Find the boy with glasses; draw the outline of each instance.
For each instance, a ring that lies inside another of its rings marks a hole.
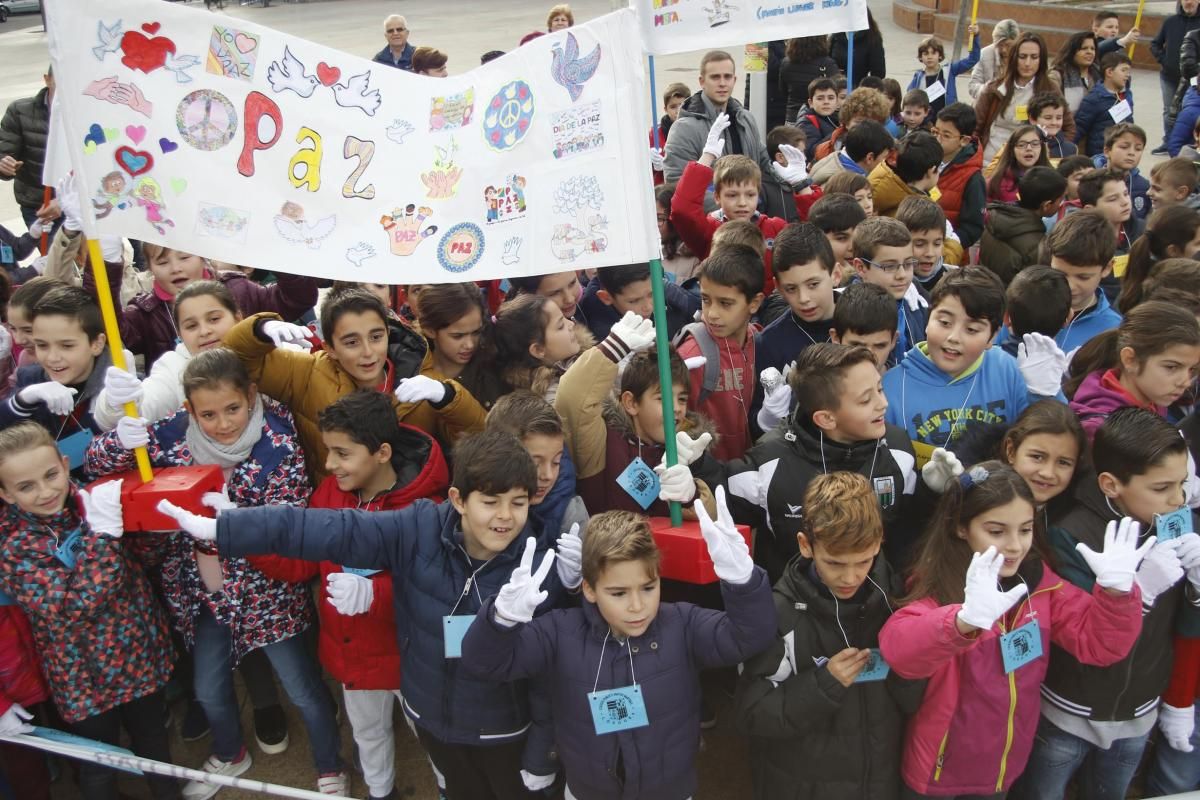
[[[854,265],[858,281],[880,285],[896,301],[898,320],[897,339],[891,362],[898,363],[907,351],[924,339],[928,317],[929,295],[912,280],[918,261],[913,254],[912,237],[905,225],[894,218],[882,217],[869,217],[856,227],[853,240]]]

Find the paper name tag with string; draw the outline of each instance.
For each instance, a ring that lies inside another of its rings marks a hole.
[[[644,509],[648,509],[658,497],[660,490],[660,483],[658,475],[638,455],[616,479],[618,485]]]
[[[86,452],[93,439],[93,434],[87,430],[82,430],[57,440],[57,445],[60,453],[68,458],[70,469],[74,470],[82,467],[85,462]]]
[[[939,80],[927,86],[923,89],[926,93],[929,101],[932,102],[946,95],[946,86]]]
[[[1107,112],[1115,123],[1119,123],[1132,116],[1133,112],[1128,99],[1124,99],[1110,108]]]
[[[1028,105],[1016,105],[1014,115],[1016,121],[1020,122],[1024,122],[1028,121]]]
[[[635,685],[605,690],[589,692],[587,697],[597,735],[601,735],[648,726],[649,722],[640,687]]]
[[[83,545],[81,528],[75,528],[64,537],[57,546],[52,548],[52,555],[65,566],[69,569],[74,569],[77,562],[78,554]]]
[[[13,248],[6,244],[0,244],[0,262],[7,264],[11,264],[15,263]]]
[[[341,569],[342,572],[362,577],[369,577],[383,571],[378,569],[347,567],[343,565]]]
[[[468,630],[475,619],[474,615],[446,615],[442,617],[443,624],[444,646],[444,658],[460,658],[462,654],[462,643]]]
[[[870,657],[867,663],[855,678],[854,683],[861,683],[878,681],[886,678],[890,672],[890,667],[882,655],[878,648],[870,648]]]
[[[1042,641],[1038,621],[1034,619],[1018,628],[999,637],[1005,673],[1009,673],[1041,657],[1042,653]]]
[[[1186,505],[1167,514],[1154,514],[1155,530],[1158,541],[1167,541],[1178,538],[1188,533],[1194,532],[1193,518],[1191,509]]]

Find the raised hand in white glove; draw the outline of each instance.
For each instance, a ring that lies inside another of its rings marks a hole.
[[[644,318],[632,311],[627,311],[621,319],[613,325],[607,337],[598,345],[609,359],[617,363],[630,353],[654,346],[656,334],[652,320]]]
[[[286,344],[294,344],[303,347],[308,343],[308,337],[312,335],[311,331],[306,327],[279,320],[266,320],[261,325],[262,335],[266,337],[277,347]]]
[[[533,563],[536,553],[536,541],[534,537],[528,537],[519,566],[513,571],[508,581],[501,589],[495,601],[495,618],[498,623],[506,627],[512,627],[517,624],[530,622],[538,606],[547,599],[548,593],[540,588],[548,575],[555,559],[555,549],[548,550],[536,572],[533,572]]]
[[[1172,541],[1156,542],[1142,561],[1136,572],[1135,579],[1141,591],[1142,601],[1145,606],[1151,606],[1157,597],[1171,588],[1184,577],[1185,572]]]
[[[27,711],[19,704],[14,702],[0,717],[0,736],[11,736],[23,733],[31,733],[35,728],[28,724],[28,721],[33,719],[33,715]]]
[[[693,370],[700,369],[706,366],[707,362],[707,358],[701,355],[697,355],[684,359],[684,363],[685,367],[689,372]]]
[[[41,383],[33,384],[20,390],[17,395],[18,401],[24,405],[29,406],[39,403],[44,404],[51,413],[59,416],[63,416],[71,413],[75,405],[76,390],[54,381],[49,381]]]
[[[676,441],[677,459],[679,464],[690,465],[701,457],[712,440],[712,433],[704,432],[699,437],[693,438],[687,432],[679,431],[676,435]]]
[[[1178,556],[1182,567],[1185,571],[1189,581],[1198,593],[1200,593],[1200,535],[1190,531],[1170,542]]]
[[[806,167],[806,158],[804,152],[790,145],[780,145],[780,151],[787,160],[787,167],[773,160],[771,165],[777,177],[783,182],[793,187],[809,179]]]
[[[225,484],[219,492],[208,492],[203,494],[201,500],[203,506],[213,509],[218,514],[224,511],[234,509],[238,507],[230,498],[228,494],[228,486]]]
[[[747,583],[752,578],[754,563],[744,538],[737,528],[727,507],[724,488],[719,485],[714,496],[718,515],[715,521],[710,518],[707,510],[700,500],[695,501],[694,508],[715,572],[719,579],[727,583],[738,585]]]
[[[1181,752],[1192,753],[1194,749],[1190,741],[1194,731],[1195,719],[1195,712],[1193,707],[1179,708],[1162,703],[1159,708],[1158,717],[1158,725],[1164,737],[1171,748]]]
[[[78,193],[74,174],[72,173],[61,179],[57,185],[56,194],[59,205],[64,217],[63,226],[66,230],[73,232],[80,232],[83,226]]]
[[[695,495],[696,489],[694,479],[688,466],[680,463],[667,467],[665,460],[654,468],[655,473],[659,476],[660,484],[659,499],[665,502],[675,502],[686,503],[691,501]]]
[[[660,172],[664,171],[664,157],[662,151],[654,147],[649,147],[649,153],[650,163],[653,171]]]
[[[373,588],[373,581],[367,577],[345,572],[335,572],[327,574],[327,600],[340,614],[350,616],[362,614],[369,611],[374,599]]]
[[[765,432],[772,430],[789,414],[792,400],[792,393],[790,385],[785,381],[779,383],[771,390],[764,389],[765,397],[756,419],[760,429]],[[767,378],[765,370],[762,378]]]
[[[446,385],[441,382],[423,375],[416,375],[400,381],[394,393],[397,400],[402,403],[415,403],[426,401],[433,403],[440,403],[446,396]]]
[[[104,383],[104,394],[107,405],[115,411],[120,412],[126,403],[132,402],[137,403],[143,398],[142,382],[130,371],[113,366],[109,366],[105,372]]]
[[[149,423],[145,418],[124,416],[119,419],[115,429],[117,438],[121,446],[127,450],[133,450],[140,447],[145,447],[151,442],[148,429]]]
[[[963,472],[963,465],[956,455],[951,452],[939,447],[934,450],[930,459],[922,469],[921,474],[923,481],[930,489],[939,494],[943,493],[950,482],[957,479]]]
[[[555,772],[549,775],[536,775],[523,769],[520,772],[522,780],[527,790],[533,792],[540,792],[551,787],[554,783],[556,776]]]
[[[1119,593],[1131,591],[1138,566],[1147,552],[1153,547],[1156,540],[1155,536],[1149,536],[1140,548],[1137,544],[1141,524],[1126,516],[1120,522],[1110,521],[1106,528],[1103,551],[1098,554],[1082,542],[1077,544],[1076,548],[1096,576],[1096,584]]]
[[[723,155],[725,147],[724,131],[731,125],[728,113],[723,112],[716,117],[711,126],[702,153],[711,155],[715,158],[719,158]]]
[[[1063,375],[1069,365],[1069,359],[1052,338],[1039,333],[1028,333],[1023,336],[1023,342],[1018,345],[1018,366],[1028,388],[1033,394],[1045,397],[1055,397],[1061,390]]]
[[[569,532],[562,534],[557,541],[557,550],[556,567],[560,581],[564,587],[570,590],[577,589],[581,582],[582,554],[582,541],[579,535],[579,523],[574,523]]]
[[[997,581],[1005,558],[994,546],[990,546],[982,553],[974,553],[967,572],[964,592],[965,598],[957,617],[964,625],[981,630],[990,630],[995,623],[1027,593],[1027,586],[1023,583],[1007,591],[1002,591]]]
[[[181,530],[186,532],[199,541],[211,542],[217,539],[217,519],[200,516],[177,506],[167,500],[160,500],[156,508],[160,513],[175,520]]]
[[[123,518],[121,500],[122,480],[113,480],[95,487],[91,490],[80,490],[79,494],[84,505],[86,519],[92,531],[114,538],[120,538],[123,534]]]

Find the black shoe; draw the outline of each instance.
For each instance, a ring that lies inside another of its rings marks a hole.
[[[1169,155],[1169,151],[1165,143],[1151,150],[1151,155]]]
[[[201,705],[194,698],[189,700],[181,727],[181,736],[184,742],[198,741],[210,733],[209,723]]]
[[[282,708],[278,705],[273,705],[268,707],[254,710],[254,724],[256,741],[260,749],[267,754],[277,754],[286,751],[289,744],[289,740],[286,717]]]
[[[717,721],[717,713],[715,708],[710,702],[707,697],[702,696],[701,715],[701,719],[700,726],[702,730],[708,730],[716,727]]]

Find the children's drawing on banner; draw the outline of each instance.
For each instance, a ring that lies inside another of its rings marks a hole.
[[[337,83],[331,87],[337,104],[343,107],[360,109],[369,116],[374,116],[382,102],[379,90],[369,90],[371,72],[367,72],[349,78],[345,84]]]
[[[98,45],[92,48],[92,52],[97,60],[103,61],[109,53],[117,52],[121,47],[121,40],[123,32],[123,21],[119,19],[107,27],[101,19],[97,24],[97,35]]]
[[[557,160],[599,149],[604,145],[603,123],[601,117],[601,102],[597,101],[570,108],[552,115],[552,131],[555,143],[553,154]]]
[[[709,0],[710,6],[705,6],[704,10],[708,16],[710,28],[715,28],[726,24],[731,21],[731,12],[738,10],[739,7],[731,4],[728,0]]]
[[[467,222],[462,222],[451,227],[442,238],[438,247],[438,260],[443,269],[453,273],[466,272],[478,263],[484,254],[485,242],[484,234],[480,226]]]
[[[206,61],[206,72],[237,80],[248,81],[253,80],[260,41],[259,36],[236,29],[223,26],[213,26]]]
[[[470,123],[473,116],[475,92],[473,87],[457,94],[444,96],[434,96],[431,100],[431,105],[429,127],[429,131],[444,131],[462,128]]]
[[[176,56],[172,54],[168,54],[163,68],[175,74],[176,83],[188,83],[193,80],[192,76],[187,73],[187,70],[198,65],[201,60],[198,56],[188,54]]]
[[[552,253],[561,261],[571,262],[586,254],[599,253],[608,249],[607,220],[602,211],[604,207],[604,195],[597,178],[590,175],[581,175],[562,181],[554,192],[554,212],[559,215],[574,216],[574,223],[555,224],[551,244]]]
[[[82,94],[116,105],[126,106],[138,113],[148,118],[153,116],[153,103],[147,100],[142,90],[132,82],[122,84],[115,75],[109,77],[93,81],[88,85]]]
[[[521,258],[520,253],[520,249],[523,242],[523,238],[518,236],[514,236],[505,240],[503,247],[503,253],[501,259],[502,263],[506,266],[512,266],[520,262]]]
[[[535,103],[532,91],[526,81],[516,80],[505,85],[490,101],[484,119],[483,131],[488,145],[497,151],[504,151],[512,148],[522,140],[530,128],[535,113]]]
[[[330,215],[311,223],[306,220],[303,206],[287,200],[282,206],[280,212],[274,219],[275,228],[282,238],[292,243],[305,245],[311,249],[319,249],[323,240],[333,233],[336,226],[336,215]]]
[[[231,141],[237,129],[237,111],[226,96],[213,90],[198,90],[185,95],[180,101],[176,110],[176,126],[184,141],[197,150],[210,151],[222,148]]]
[[[120,49],[123,55],[121,61],[129,69],[148,73],[165,66],[168,56],[174,56],[176,52],[176,44],[171,38],[156,35],[161,27],[159,22],[141,24],[141,31],[125,31],[120,39]]]
[[[486,207],[486,223],[493,223],[509,221],[523,217],[527,211],[525,196],[526,179],[522,176],[515,174],[509,174],[502,186],[487,186],[484,191],[484,196]]]
[[[371,71],[367,71],[351,77],[344,83],[338,82],[341,77],[341,69],[322,61],[318,63],[315,74],[309,74],[303,62],[292,53],[289,46],[285,46],[282,61],[273,61],[268,68],[268,81],[275,94],[291,90],[303,98],[311,97],[319,85],[331,89],[335,101],[339,106],[359,109],[369,116],[373,116],[382,102],[379,90],[369,90]]]
[[[285,46],[283,57],[281,61],[274,61],[269,65],[267,75],[268,82],[275,93],[280,93],[290,90],[302,97],[307,98],[311,96],[320,82],[316,76],[307,73],[304,64],[292,54],[289,47]]]
[[[427,198],[432,200],[437,199],[447,199],[453,197],[457,191],[457,185],[463,173],[463,169],[455,164],[455,158],[457,150],[457,142],[453,138],[447,147],[434,145],[435,157],[433,168],[421,174],[421,179],[427,189]]]
[[[409,122],[401,118],[396,118],[391,125],[387,127],[385,131],[389,140],[397,144],[403,144],[405,138],[410,135],[415,131],[415,127]]]
[[[573,102],[579,99],[583,91],[585,83],[593,77],[601,61],[601,48],[598,43],[586,57],[580,57],[580,50],[577,38],[571,32],[567,32],[565,50],[560,42],[556,42],[553,46],[551,73],[555,81],[567,90]]]
[[[356,267],[361,267],[365,261],[376,257],[377,253],[374,247],[366,242],[361,241],[346,250],[345,256],[347,260]]]
[[[198,235],[245,244],[250,218],[250,212],[220,205],[202,202],[199,205],[196,230]]]
[[[127,195],[127,183],[124,175],[119,171],[114,171],[109,173],[102,178],[99,190],[92,198],[92,205],[97,219],[104,219],[115,210],[122,210],[132,207],[132,201]]]
[[[173,228],[175,223],[165,215],[166,207],[161,187],[157,180],[147,175],[140,178],[135,185],[133,192],[134,203],[145,211],[147,222],[151,224],[160,235],[165,235],[168,227]]]
[[[437,226],[431,225],[423,229],[421,227],[424,222],[433,212],[430,207],[423,206],[419,208],[411,203],[402,209],[397,206],[391,213],[380,218],[380,223],[388,236],[390,253],[397,256],[410,256],[424,240],[437,232]]]

